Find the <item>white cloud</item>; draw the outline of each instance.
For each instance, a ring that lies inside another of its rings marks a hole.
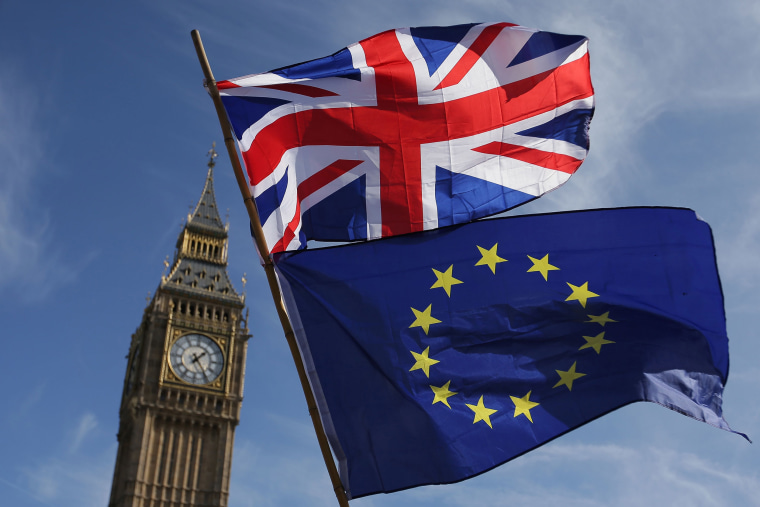
[[[746,201],[733,202],[731,208],[734,222],[725,224],[726,228],[732,229],[722,242],[718,245],[722,275],[730,277],[731,281],[752,293],[760,281],[760,266],[758,266],[757,257],[760,250],[760,196],[754,194]],[[751,309],[757,311],[756,305]]]
[[[79,423],[76,428],[69,448],[70,453],[76,453],[79,449],[84,440],[90,433],[93,430],[98,426],[98,421],[94,414],[87,412],[80,419]]]
[[[33,466],[25,467],[22,471],[22,476],[25,487],[20,489],[25,490],[29,496],[41,503],[61,507],[93,507],[107,505],[113,471],[113,461],[115,453],[115,448],[109,448],[107,452],[103,452],[97,455],[85,457],[79,456],[66,459],[51,457]]]
[[[110,432],[106,434],[98,430],[98,419],[88,410],[70,425],[64,419],[51,426],[52,437],[45,440],[60,441],[61,445],[46,447],[47,452],[34,450],[14,456],[15,451],[11,449],[11,461],[16,464],[6,468],[0,482],[14,491],[15,495],[6,495],[11,503],[15,497],[19,505],[49,505],[59,507],[93,507],[106,505],[109,498],[116,453],[116,445]],[[6,493],[12,492],[7,488]]]
[[[705,1],[691,2],[688,10],[679,2],[661,1],[643,8],[631,2],[604,2],[585,0],[559,6],[552,2],[511,3],[495,2],[488,0],[475,5],[491,7],[495,13],[503,11],[518,23],[564,33],[580,33],[590,38],[591,68],[597,103],[596,115],[591,125],[591,150],[586,163],[564,189],[546,196],[538,207],[557,210],[628,204],[648,204],[659,195],[663,167],[656,162],[649,163],[640,155],[646,148],[641,145],[641,135],[667,113],[703,113],[706,118],[716,110],[760,104],[760,89],[747,84],[757,82],[760,72],[760,41],[755,35],[758,28],[758,16],[747,16],[751,3],[742,1],[715,3]],[[713,132],[704,132],[703,143],[715,142]],[[678,138],[680,132],[674,131],[666,134]],[[677,192],[673,187],[664,192]]]
[[[40,382],[25,395],[15,410],[8,411],[6,415],[6,419],[10,426],[14,427],[20,424],[23,424],[23,422],[33,408],[38,404],[41,399],[46,387],[46,382]]]
[[[335,505],[336,501],[324,463],[318,453],[308,452],[308,447],[291,441],[284,445],[276,446],[244,440],[236,443],[234,455],[230,488],[230,507],[269,507],[291,505],[302,505],[331,507]],[[311,445],[316,448],[316,437]]]
[[[561,444],[554,443],[476,478],[458,485],[426,487],[398,494],[409,505],[420,503],[459,507],[475,505],[503,505],[507,500],[510,505],[593,507],[613,505],[623,507],[647,505],[706,507],[729,505],[756,505],[760,496],[760,480],[755,471],[716,464],[693,454],[651,447],[635,448],[609,444],[605,445]],[[355,502],[357,507],[368,507],[378,502],[363,499]]]
[[[482,475],[455,485],[430,486],[384,495],[376,495],[351,501],[354,507],[436,505],[455,507],[468,507],[474,505],[503,505],[507,503],[513,505],[585,507],[659,505],[699,507],[711,507],[727,505],[757,505],[760,497],[760,478],[754,469],[735,463],[726,467],[725,462],[711,461],[693,453],[652,446],[631,447],[613,444],[565,444],[554,442]],[[287,448],[246,440],[236,444],[230,498],[232,507],[267,507],[293,505],[331,506],[336,503],[323,462],[317,453],[294,442]]]
[[[18,83],[29,80],[11,79],[10,72],[0,78],[0,155],[3,159],[0,169],[0,264],[3,268],[0,272],[0,289],[25,301],[40,300],[53,290],[74,280],[75,272],[62,261],[60,254],[53,245],[54,232],[50,227],[48,210],[40,201],[40,194],[32,188],[41,180],[43,167],[51,162],[46,161],[44,128],[40,128],[40,112],[44,105],[27,86],[19,87]]]

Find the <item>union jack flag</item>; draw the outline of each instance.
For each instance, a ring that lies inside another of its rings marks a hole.
[[[585,37],[537,31],[505,22],[441,27],[402,28],[379,33],[330,56],[260,74],[255,74],[217,83],[231,125],[237,137],[270,252],[305,248],[308,240],[345,241],[372,239],[462,223],[498,213],[529,201],[563,184],[578,168],[588,152],[588,127],[595,106]]]

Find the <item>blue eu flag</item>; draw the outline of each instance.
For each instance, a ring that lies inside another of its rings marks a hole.
[[[339,462],[342,482],[351,498],[423,485],[456,482],[493,468],[617,408],[636,401],[651,401],[729,431],[721,410],[722,393],[728,372],[728,348],[723,301],[710,228],[690,210],[670,208],[623,208],[494,219],[366,243],[277,255],[275,259],[279,280],[332,449]]]

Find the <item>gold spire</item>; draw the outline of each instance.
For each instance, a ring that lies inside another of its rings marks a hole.
[[[209,159],[208,164],[208,168],[213,168],[215,165],[215,159],[218,155],[216,151],[215,150],[215,142],[216,141],[212,142],[212,147],[208,152]]]

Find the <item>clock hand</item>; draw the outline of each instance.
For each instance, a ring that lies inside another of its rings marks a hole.
[[[211,382],[206,372],[206,369],[199,363],[199,359],[205,355],[207,355],[206,354],[205,350],[201,355],[197,355],[193,352],[193,363],[197,363],[198,367],[205,378],[206,378],[207,382]]]
[[[203,372],[203,367],[200,363],[199,361],[201,357],[205,354],[205,352],[200,355],[200,356],[194,353],[192,354],[193,358],[192,363],[196,364],[196,372],[198,368],[199,369]]]

